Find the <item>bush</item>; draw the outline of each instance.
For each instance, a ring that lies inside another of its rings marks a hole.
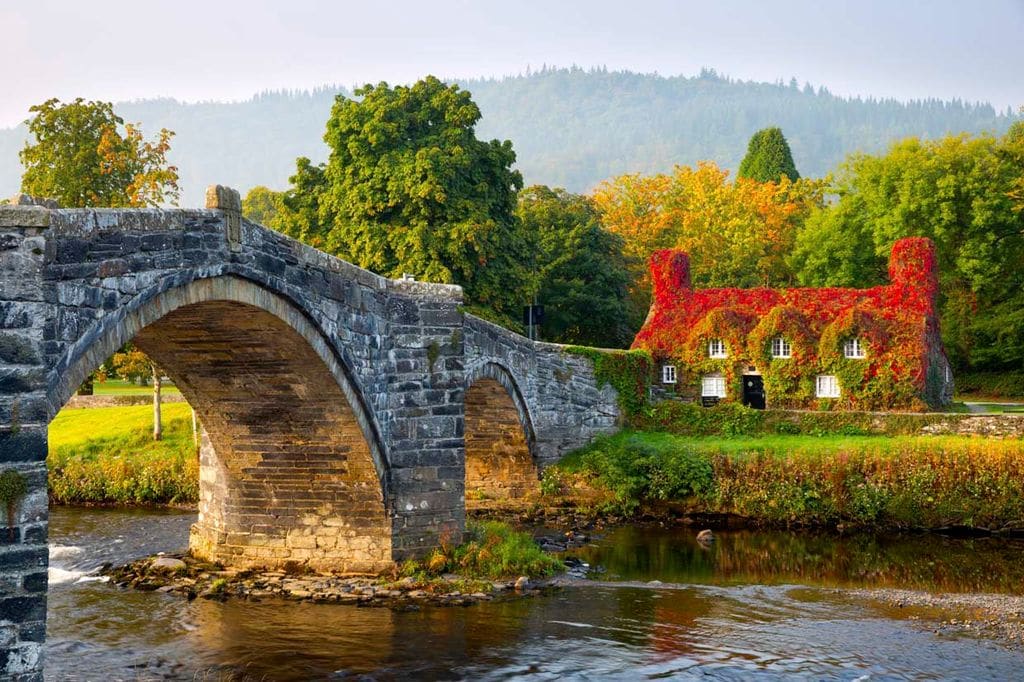
[[[824,525],[844,523],[901,528],[935,528],[961,524],[995,529],[1024,519],[1024,441],[1013,439],[1002,440],[954,436],[879,437],[871,436],[768,436],[759,438],[695,439],[660,433],[626,432],[600,440],[566,458],[558,467],[587,476],[596,485],[613,493],[622,510],[634,510],[640,505],[669,501],[685,505],[691,512],[735,514],[772,523]]]
[[[532,577],[548,576],[563,569],[561,561],[543,551],[528,533],[517,531],[507,524],[493,521],[467,523],[467,538],[463,544],[456,547],[444,542],[422,563],[409,561],[401,571],[407,575],[419,572],[435,575],[446,573],[456,573],[465,578],[477,578],[498,579],[526,575]]]
[[[172,504],[197,502],[199,492],[199,466],[191,430],[191,420],[186,403],[164,405],[165,412],[163,441],[153,441],[151,431],[152,407],[146,406],[64,410],[50,426],[50,450],[48,458],[50,499],[56,504]]]

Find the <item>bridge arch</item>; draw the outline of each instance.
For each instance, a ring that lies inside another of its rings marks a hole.
[[[498,362],[487,361],[469,370],[466,377],[464,439],[465,443],[466,503],[469,508],[499,505],[503,502],[521,499],[539,492],[539,472],[536,455],[536,435],[529,407],[511,371]]]
[[[205,429],[200,450],[200,515],[191,532],[190,547],[195,554],[235,565],[272,566],[294,561],[319,569],[378,570],[392,563],[391,522],[387,460],[379,430],[357,383],[318,325],[291,301],[251,280],[222,274],[169,287],[156,285],[132,298],[129,303],[98,318],[55,364],[49,403],[54,414],[87,375],[126,342],[132,340],[170,376],[200,416]]]

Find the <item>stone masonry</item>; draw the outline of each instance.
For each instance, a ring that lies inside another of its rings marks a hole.
[[[190,536],[191,551],[234,566],[275,566],[294,561],[321,570],[377,570],[432,549],[442,536],[460,538],[464,528],[468,443],[486,444],[491,456],[510,455],[507,466],[494,459],[473,480],[500,490],[517,490],[536,481],[536,471],[599,433],[615,430],[618,418],[614,389],[597,386],[590,362],[551,344],[537,343],[460,312],[460,287],[382,278],[241,218],[238,192],[219,186],[208,191],[206,210],[60,209],[21,196],[13,205],[0,205],[0,473],[15,471],[28,489],[14,501],[13,525],[0,531],[0,678],[41,680],[47,585],[47,425],[92,370],[130,339],[152,356],[179,387],[202,421],[199,516]]]

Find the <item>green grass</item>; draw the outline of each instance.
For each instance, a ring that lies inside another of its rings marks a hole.
[[[574,453],[544,474],[554,482],[544,487],[547,491],[576,474],[611,495],[614,511],[631,513],[642,507],[667,503],[682,505],[689,512],[730,513],[770,522],[821,525],[844,523],[883,527],[939,528],[958,524],[996,529],[1024,519],[1024,440],[959,436],[829,436],[773,435],[746,437],[697,437],[658,433],[625,431]]]
[[[405,575],[435,576],[453,572],[467,579],[491,579],[512,578],[524,575],[531,577],[548,576],[564,569],[562,562],[541,550],[528,533],[517,531],[505,523],[494,521],[468,522],[465,542],[457,546],[442,542],[440,547],[422,562],[408,561],[401,567]]]
[[[112,379],[105,382],[95,382],[93,388],[94,394],[99,395],[152,395],[153,390],[151,386],[140,386],[134,383]],[[176,386],[165,383],[162,388],[162,393],[167,394],[181,394]]]
[[[151,405],[62,410],[50,425],[48,462],[50,497],[57,504],[159,504],[195,502],[198,498],[198,465],[192,433],[190,407],[183,402],[163,405],[163,439],[155,442],[152,437],[152,409]]]

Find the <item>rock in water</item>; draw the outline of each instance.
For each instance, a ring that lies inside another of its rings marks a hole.
[[[699,543],[704,544],[710,544],[714,542],[716,538],[712,531],[709,529],[704,529],[698,533],[696,538]]]
[[[526,576],[520,576],[515,582],[515,589],[518,591],[524,591],[530,589],[531,585],[529,578]]]
[[[185,562],[179,559],[168,557],[157,557],[150,562],[150,568],[157,571],[174,572],[182,571],[186,569],[186,565]]]

